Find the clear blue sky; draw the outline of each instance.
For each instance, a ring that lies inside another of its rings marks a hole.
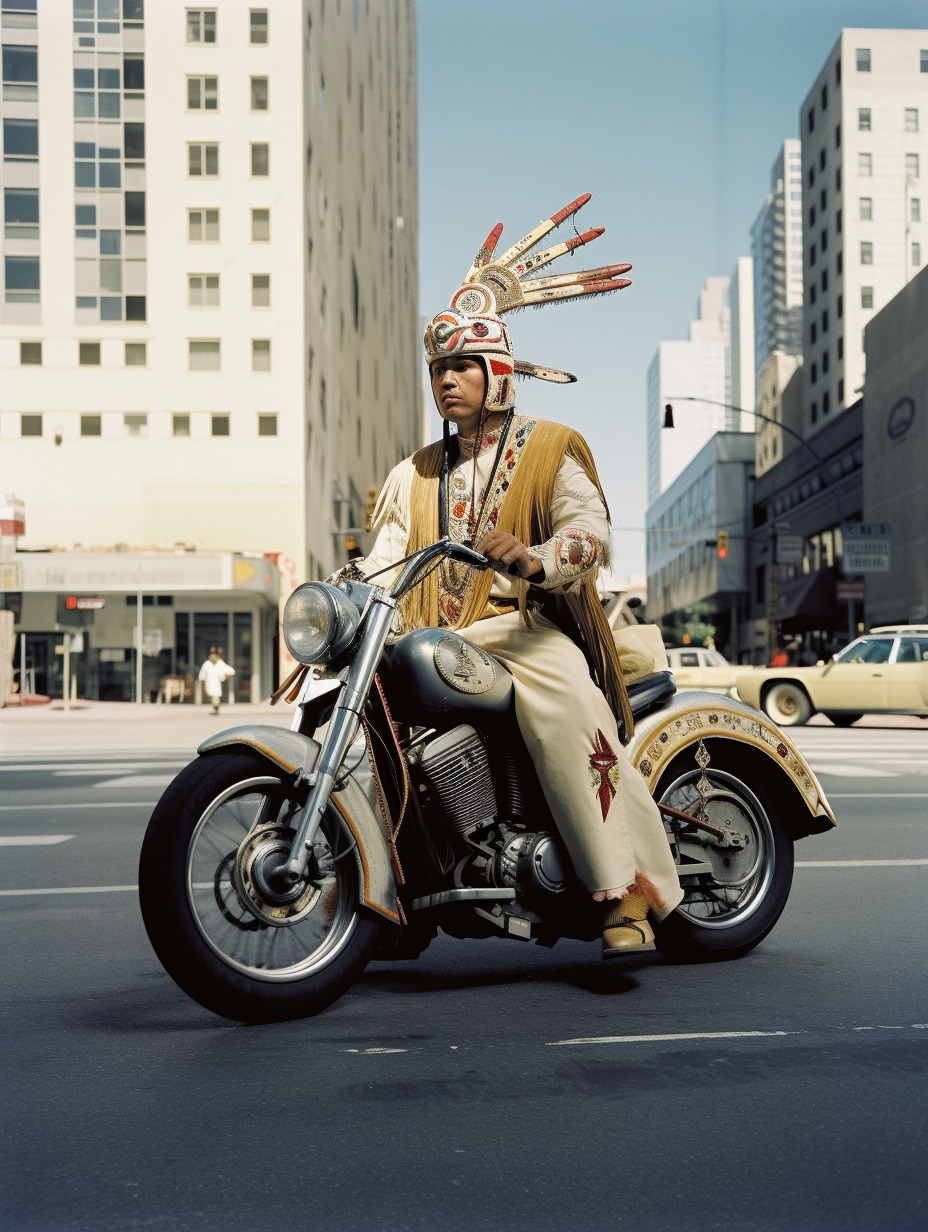
[[[798,108],[843,27],[928,28],[925,0],[487,0],[419,0],[420,311],[429,317],[445,305],[494,222],[506,223],[501,249],[584,191],[594,196],[578,217],[579,230],[605,225],[607,234],[578,254],[584,266],[631,261],[633,285],[618,295],[516,314],[510,320],[517,356],[566,368],[581,378],[572,388],[520,382],[518,408],[574,425],[586,435],[596,454],[613,515],[617,573],[640,572],[645,563],[643,527],[645,503],[645,377],[658,340],[684,337],[705,277],[731,274],[738,256],[749,253],[749,231],[768,190],[771,164],[783,139],[798,136]]]

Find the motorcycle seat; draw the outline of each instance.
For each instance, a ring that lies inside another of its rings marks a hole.
[[[671,671],[662,671],[643,677],[627,686],[627,691],[634,720],[638,720],[657,709],[675,695],[677,688],[674,676]]]

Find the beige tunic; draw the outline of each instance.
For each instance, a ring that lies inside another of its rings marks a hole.
[[[583,652],[546,618],[535,615],[530,629],[516,612],[483,620],[459,632],[506,665],[514,680],[517,719],[550,808],[580,880],[592,892],[630,886],[640,872],[654,884],[662,904],[655,913],[662,917],[681,901],[682,893],[660,815],[642,778],[631,765],[620,742],[614,716],[602,692],[592,680]],[[566,457],[557,476],[551,513],[554,534],[546,543],[527,545],[544,566],[543,588],[565,587],[599,566],[609,539],[608,517],[596,487],[577,463]],[[399,490],[391,520],[381,527],[371,554],[358,564],[364,575],[393,564],[407,555],[409,496],[414,470],[409,458],[397,466],[387,483]],[[453,539],[467,540],[474,472],[473,442],[459,441],[461,457],[449,476],[449,529]],[[496,439],[493,433],[476,461],[478,511],[493,466]],[[516,598],[516,587],[507,575],[496,574],[491,595],[501,599]],[[485,515],[476,538],[490,528]]]

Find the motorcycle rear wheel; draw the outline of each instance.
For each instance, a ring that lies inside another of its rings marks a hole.
[[[719,961],[743,956],[763,940],[778,921],[788,899],[794,868],[793,844],[777,818],[774,803],[759,783],[750,788],[738,776],[712,767],[706,772],[714,793],[707,801],[705,820],[719,825],[728,817],[736,829],[748,835],[749,843],[741,852],[694,843],[688,854],[715,864],[716,873],[698,876],[699,885],[686,887],[684,901],[655,928],[656,947],[667,957],[680,962]],[[701,772],[694,769],[658,786],[657,799],[685,812],[699,797],[695,786]]]
[[[280,1021],[317,1014],[344,993],[364,969],[381,935],[381,922],[360,907],[359,880],[353,840],[338,810],[330,807],[316,839],[309,877],[282,903],[260,895],[262,860],[284,850],[294,832],[287,823],[295,807],[287,782],[277,768],[248,753],[228,752],[201,758],[187,766],[173,781],[154,810],[142,846],[139,874],[140,903],[147,934],[163,967],[184,992],[212,1012],[231,1019],[250,1022]]]

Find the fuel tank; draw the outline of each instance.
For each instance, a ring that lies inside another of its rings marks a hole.
[[[394,719],[405,724],[449,728],[460,723],[471,723],[479,728],[514,721],[512,678],[503,665],[458,635],[445,630],[425,629],[407,633],[389,652],[384,678]]]

